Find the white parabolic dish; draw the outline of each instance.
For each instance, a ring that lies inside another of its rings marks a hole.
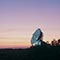
[[[38,39],[41,33],[41,30],[39,29],[37,29],[33,34],[31,41],[32,44],[34,44]]]

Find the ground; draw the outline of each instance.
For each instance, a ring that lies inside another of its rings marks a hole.
[[[35,46],[37,47],[32,47],[24,49],[0,49],[0,60],[58,60],[60,57],[59,58],[60,54],[60,46],[52,47],[46,47],[42,46],[44,47],[40,46]]]

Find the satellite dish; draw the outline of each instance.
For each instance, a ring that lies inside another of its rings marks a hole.
[[[41,34],[41,30],[38,28],[33,34],[31,41],[31,44],[34,45],[34,44],[38,45],[40,44],[38,39],[39,38]],[[39,44],[38,44],[38,43],[39,43]]]

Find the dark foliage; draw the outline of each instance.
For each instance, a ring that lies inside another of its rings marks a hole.
[[[35,46],[37,47],[32,47],[25,49],[0,49],[0,60],[58,60],[60,57],[60,46],[55,46],[57,47],[52,46],[54,47],[41,46]]]

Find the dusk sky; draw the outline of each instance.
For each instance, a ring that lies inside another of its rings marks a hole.
[[[47,41],[52,41],[54,39],[58,40],[60,37],[60,0],[0,0],[0,48],[8,48],[12,47],[10,48],[17,47],[15,48],[20,47],[27,47],[31,45],[31,43],[30,43],[33,32],[38,28],[42,28],[40,29],[42,30],[44,34],[44,39],[42,40]]]

